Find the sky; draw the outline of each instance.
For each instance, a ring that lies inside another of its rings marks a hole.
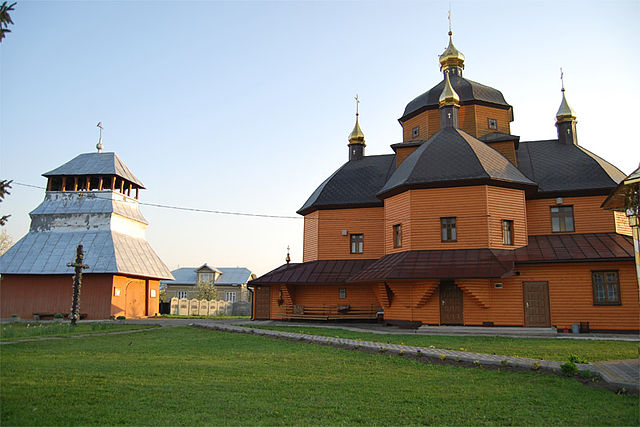
[[[139,194],[141,202],[199,209],[297,217],[293,219],[254,217],[193,212],[142,205],[140,209],[149,222],[146,238],[170,269],[207,264],[219,267],[245,266],[260,275],[282,264],[290,245],[292,262],[302,261],[303,219],[295,213],[319,185],[348,159],[347,138],[354,125],[355,93],[360,97],[360,124],[366,139],[366,154],[391,154],[390,145],[403,140],[399,121],[407,103],[441,81],[438,58],[448,43],[448,1],[179,1],[19,1],[11,15],[15,24],[0,45],[0,178],[16,182],[0,208],[2,215],[12,215],[5,228],[15,242],[29,231],[29,213],[44,199],[44,190],[16,184],[46,186],[42,175],[82,153],[94,151],[98,136],[96,124],[102,121],[104,151],[115,151],[147,188]],[[579,144],[609,161],[628,175],[640,163],[640,142],[633,123],[640,118],[639,51],[640,1],[458,1],[451,4],[454,45],[466,56],[464,77],[500,90],[515,111],[511,131],[525,141],[556,138],[555,115],[561,101],[560,66],[563,70],[567,100],[577,114]]]

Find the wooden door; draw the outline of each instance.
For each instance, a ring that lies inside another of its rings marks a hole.
[[[461,289],[456,286],[454,282],[442,282],[439,287],[440,301],[440,324],[445,325],[464,325],[463,314],[463,293]]]
[[[525,327],[551,327],[550,318],[549,303],[548,286],[548,282],[523,282],[523,299],[525,319]]]
[[[270,287],[255,287],[254,304],[254,319],[270,319]]]
[[[125,317],[130,318],[135,318],[144,317],[146,313],[146,297],[145,292],[146,290],[145,281],[135,279],[137,280],[130,280],[125,287]]]

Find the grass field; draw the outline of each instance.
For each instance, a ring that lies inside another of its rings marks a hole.
[[[403,335],[387,335],[349,331],[349,330],[312,327],[284,326],[248,326],[255,328],[283,331],[370,341],[428,347],[432,346],[439,349],[452,350],[549,360],[568,362],[570,354],[576,355],[587,361],[616,360],[632,359],[638,357],[638,342],[591,340],[552,339],[536,338],[481,337],[475,336],[432,336],[411,334]]]
[[[152,325],[137,325],[93,322],[89,323],[79,323],[74,327],[68,322],[49,322],[45,323],[37,322],[21,322],[19,323],[6,323],[0,325],[0,340],[4,341],[45,336],[55,336],[112,332],[125,330],[150,328],[158,326]]]
[[[587,387],[572,379],[536,373],[497,371],[426,364],[403,358],[265,338],[258,336],[225,333],[186,327],[154,329],[137,333],[2,345],[0,404],[2,425],[94,425],[129,424],[144,425],[301,424],[324,425],[349,424],[384,425],[439,424],[491,424],[636,425],[640,422],[638,398]]]

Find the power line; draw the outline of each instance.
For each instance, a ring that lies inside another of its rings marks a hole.
[[[440,221],[442,217],[393,217],[371,218],[351,218],[335,216],[336,217],[320,218],[266,214],[241,212],[237,211],[229,211],[187,207],[164,204],[142,202],[138,200],[137,203],[141,205],[160,208],[191,212],[205,213],[235,216],[276,219],[293,219],[297,220],[304,219],[308,221],[332,221],[375,222],[423,221]],[[491,219],[491,214],[481,215],[457,216],[458,219],[483,218]],[[11,185],[16,185],[33,188],[42,189],[46,189],[45,187],[17,182],[13,181]],[[101,197],[90,190],[86,192],[91,194],[96,198],[104,200],[114,200],[110,198]]]

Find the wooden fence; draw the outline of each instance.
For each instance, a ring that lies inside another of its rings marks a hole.
[[[173,297],[170,303],[170,314],[174,315],[195,316],[212,316],[235,315],[250,315],[251,307],[250,303],[246,302],[234,302],[218,300],[206,300],[190,299],[184,298],[180,299]]]
[[[378,307],[373,305],[362,306],[340,305],[282,305],[283,311],[277,316],[282,319],[313,319],[322,320],[345,319],[354,319],[363,320],[376,319]]]

